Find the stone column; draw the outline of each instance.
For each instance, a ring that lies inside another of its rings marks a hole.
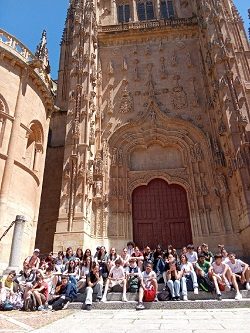
[[[18,269],[21,263],[22,257],[22,251],[21,251],[23,240],[23,236],[26,219],[25,217],[21,215],[17,215],[16,217],[15,224],[12,241],[11,251],[10,255],[9,266],[6,271],[14,270]]]

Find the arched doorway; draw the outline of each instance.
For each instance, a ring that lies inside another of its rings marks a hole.
[[[179,185],[175,184],[170,185],[163,180],[158,178],[153,180],[146,186],[137,187],[133,192],[132,197],[133,231],[134,242],[141,247],[148,245],[154,248],[157,244],[161,244],[166,248],[170,243],[176,248],[180,248],[192,242],[192,236],[189,212],[186,190]]]

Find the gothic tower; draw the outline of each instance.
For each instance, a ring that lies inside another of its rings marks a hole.
[[[231,0],[172,0],[113,0],[71,0],[61,46],[61,54],[56,105],[61,109],[54,115],[51,128],[52,136],[50,149],[63,149],[63,158],[56,160],[52,158],[47,163],[37,243],[39,247],[46,228],[50,240],[46,249],[53,245],[54,250],[80,246],[111,245],[121,248],[128,240],[134,239],[140,246],[172,243],[177,249],[191,241],[197,244],[208,242],[213,249],[220,242],[241,253],[250,254],[249,238],[250,234],[250,165],[249,104],[250,82],[249,43],[239,14]],[[47,198],[53,187],[58,189],[59,200],[56,205]],[[54,209],[53,218],[48,218],[52,205]]]

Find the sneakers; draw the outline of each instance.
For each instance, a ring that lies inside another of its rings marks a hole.
[[[85,308],[87,311],[91,311],[92,309],[92,305],[91,304],[87,304]]]
[[[250,290],[250,282],[247,282],[246,285],[246,289],[249,290]]]
[[[197,295],[198,295],[199,292],[198,287],[195,287],[194,290],[194,294]]]
[[[136,308],[136,310],[141,310],[145,309],[145,305],[144,307],[143,303],[139,303]]]
[[[242,298],[242,297],[241,293],[236,293],[235,300],[241,300]]]
[[[52,311],[53,309],[52,305],[48,305],[47,309]]]
[[[123,295],[122,298],[122,302],[128,302],[127,297],[126,299],[126,295]]]
[[[64,304],[63,309],[63,310],[67,309],[70,302],[68,301]]]
[[[217,294],[217,299],[218,301],[222,301],[222,295],[221,294]]]
[[[158,298],[156,294],[154,301],[154,302],[158,302]]]
[[[102,297],[101,302],[106,303],[107,302],[107,298],[106,297]]]
[[[183,297],[183,301],[188,301],[187,295],[184,295]]]
[[[41,305],[36,309],[39,311],[44,311],[45,309],[43,305]]]

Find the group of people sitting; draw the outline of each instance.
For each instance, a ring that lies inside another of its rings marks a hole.
[[[40,249],[35,249],[33,255],[26,258],[23,264],[23,270],[18,274],[13,270],[1,280],[0,306],[27,310],[59,310],[65,308],[77,297],[77,293],[85,293],[85,310],[91,310],[93,299],[98,302],[107,302],[107,295],[109,291],[120,292],[122,296],[122,301],[127,302],[127,292],[138,292],[139,300],[137,310],[144,309],[144,302],[163,300],[188,301],[188,291],[192,291],[197,295],[199,291],[216,292],[217,299],[222,300],[221,291],[229,291],[233,285],[236,293],[235,300],[241,300],[240,288],[250,289],[250,269],[248,264],[237,258],[234,253],[228,253],[222,244],[218,246],[218,253],[214,256],[209,250],[207,244],[203,244],[196,249],[191,244],[182,248],[179,254],[170,244],[166,251],[159,245],[153,250],[147,245],[142,252],[133,242],[129,242],[119,255],[114,247],[107,253],[104,246],[97,247],[93,255],[90,249],[86,249],[84,253],[79,247],[74,254],[72,247],[67,248],[65,255],[61,250],[55,257],[51,252],[47,257],[40,258]],[[158,287],[160,283],[164,284],[165,289],[158,291]]]

